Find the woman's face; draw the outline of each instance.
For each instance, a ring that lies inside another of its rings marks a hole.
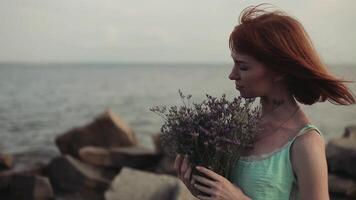
[[[261,63],[251,56],[246,54],[234,53],[232,51],[231,56],[234,61],[234,65],[232,70],[228,78],[235,81],[236,88],[240,93],[242,97],[247,98],[251,98],[265,96],[267,95],[271,88],[273,83],[272,81],[273,75],[272,71],[270,70]]]

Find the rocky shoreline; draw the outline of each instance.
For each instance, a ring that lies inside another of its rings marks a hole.
[[[82,199],[91,200],[123,200],[153,199],[168,200],[172,199],[181,200],[195,199],[176,176],[173,166],[174,159],[166,156],[160,147],[159,134],[152,137],[155,149],[149,149],[141,145],[137,140],[134,131],[116,114],[109,110],[100,115],[87,125],[70,130],[57,137],[55,142],[61,154],[49,160],[44,159],[32,166],[20,167],[16,162],[22,156],[0,154],[0,199],[10,199],[43,200],[47,199],[70,200],[78,200]],[[344,137],[331,139],[326,146],[326,151],[329,174],[329,189],[331,199],[346,200],[356,199],[356,159],[356,126],[345,127]],[[46,151],[39,154],[46,155]]]

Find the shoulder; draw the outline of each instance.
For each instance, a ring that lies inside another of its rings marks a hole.
[[[303,197],[313,194],[319,196],[319,195],[324,196],[327,192],[327,176],[328,178],[327,169],[327,165],[325,151],[325,145],[323,137],[315,130],[310,130],[296,138],[291,148],[291,161],[293,169],[297,179],[298,185],[300,188]],[[312,191],[320,191],[317,193]]]
[[[323,139],[321,135],[315,130],[311,130],[297,137],[294,141],[291,148],[291,159],[293,167],[293,168],[296,173],[303,168],[307,167],[306,164],[317,164],[317,160],[318,161],[324,157],[325,157],[325,144]]]
[[[310,153],[310,151],[320,150],[325,148],[325,145],[323,137],[321,136],[319,132],[313,129],[314,130],[310,130],[301,135],[296,138],[292,145],[292,153],[293,151],[295,155],[302,155],[306,153]]]

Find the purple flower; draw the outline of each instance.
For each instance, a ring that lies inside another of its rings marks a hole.
[[[245,101],[240,97],[235,98],[231,101],[228,101],[224,93],[221,98],[213,97],[207,94],[205,99],[200,103],[190,102],[192,95],[184,95],[179,89],[179,96],[181,97],[183,105],[179,107],[174,105],[169,108],[156,106],[150,109],[163,118],[164,122],[161,128],[161,141],[163,148],[167,154],[174,157],[178,153],[186,154],[190,155],[192,164],[196,165],[211,166],[211,169],[221,175],[227,177],[236,160],[239,160],[240,151],[253,145],[254,139],[259,130],[258,125],[260,114],[260,107],[252,108],[253,101]]]

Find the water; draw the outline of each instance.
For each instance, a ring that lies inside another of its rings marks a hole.
[[[84,125],[92,121],[98,115],[107,109],[111,109],[127,122],[134,130],[140,143],[148,147],[152,147],[150,135],[158,133],[162,122],[161,118],[149,110],[149,106],[160,105],[176,105],[180,103],[178,89],[182,89],[184,93],[193,95],[193,101],[200,102],[206,93],[216,96],[226,93],[229,100],[238,94],[233,83],[227,77],[230,71],[230,64],[202,65],[185,65],[175,64],[167,65],[159,64],[155,65],[131,64],[75,64],[27,65],[1,64],[0,72],[0,153],[19,153],[31,151],[39,151],[49,153],[58,153],[54,143],[55,137],[72,128]],[[306,112],[325,135],[327,139],[340,136],[343,132],[344,127],[351,124],[356,124],[356,106],[336,106],[327,102],[310,106],[303,106]],[[340,77],[356,80],[356,69],[352,67],[333,66],[330,70]],[[356,94],[356,84],[348,84],[352,91]]]

